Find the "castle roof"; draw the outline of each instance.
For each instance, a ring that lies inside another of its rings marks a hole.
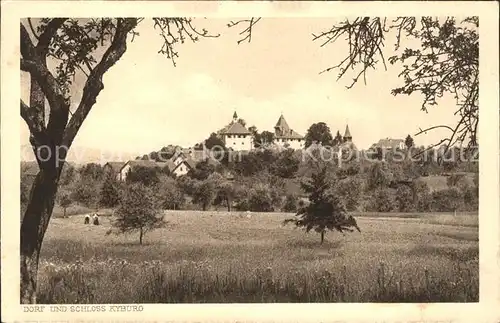
[[[276,124],[275,129],[275,138],[290,139],[302,139],[303,137],[295,131],[294,130],[290,128],[283,115],[281,115]]]
[[[350,126],[346,125],[345,134],[344,133],[344,138],[352,138],[352,137],[349,130],[349,127]]]

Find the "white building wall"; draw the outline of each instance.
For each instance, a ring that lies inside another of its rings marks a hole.
[[[226,148],[231,148],[236,151],[245,150],[250,150],[253,148],[252,145],[253,140],[251,135],[243,135],[228,134],[224,135],[224,143],[225,141]]]
[[[180,164],[177,168],[175,168],[173,173],[177,176],[181,176],[186,174],[188,173],[190,168],[189,167],[186,163],[182,162],[184,163]]]
[[[288,144],[288,148],[291,148],[296,150],[301,149],[305,148],[304,147],[305,140],[303,139],[289,139],[277,138],[274,140],[276,144],[277,145],[283,148],[286,148],[286,144]]]
[[[125,181],[129,171],[130,171],[131,167],[131,166],[127,164],[127,165],[124,166],[120,171],[120,172],[119,176],[121,181]]]

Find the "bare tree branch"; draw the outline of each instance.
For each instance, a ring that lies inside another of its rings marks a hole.
[[[245,41],[246,40],[248,40],[249,44],[251,42],[252,32],[253,27],[262,19],[259,17],[257,18],[253,17],[249,19],[244,19],[236,21],[229,21],[231,22],[226,25],[230,28],[238,25],[241,23],[248,23],[248,26],[238,34],[242,35],[246,35],[241,39],[236,42],[239,44]]]

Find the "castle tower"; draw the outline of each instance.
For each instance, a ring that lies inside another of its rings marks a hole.
[[[238,119],[238,114],[237,116],[236,110],[233,115],[233,122],[235,122],[236,123]]]
[[[345,133],[343,138],[344,142],[350,142],[352,141],[352,137],[350,133],[350,131],[348,125],[346,125]]]

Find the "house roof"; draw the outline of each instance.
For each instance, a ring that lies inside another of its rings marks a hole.
[[[133,168],[134,167],[141,167],[152,168],[156,167],[163,168],[169,164],[168,162],[158,162],[150,160],[130,160],[124,164],[120,170],[128,164],[129,165]]]
[[[281,134],[282,135],[275,135],[275,138],[290,139],[303,139],[304,137],[298,133],[291,129],[290,128],[289,132]]]
[[[122,168],[125,164],[125,162],[108,162],[103,166],[109,165],[111,168],[113,172],[118,173]]]
[[[189,158],[184,160],[180,163],[176,165],[172,163],[174,162],[169,161],[169,168],[170,172],[173,172],[182,165],[186,165],[191,169],[195,167],[195,164],[193,160]]]
[[[235,134],[246,134],[248,135],[252,133],[244,126],[240,123],[239,122],[235,122],[231,124],[222,129],[221,128],[220,134],[228,135]]]
[[[345,134],[344,133],[344,138],[352,138],[352,137],[349,130],[349,127],[350,126],[346,125]]]
[[[400,143],[404,143],[404,141],[403,139],[399,139],[385,138],[386,139],[381,139],[375,144],[372,146],[381,147],[389,147],[394,148],[398,146],[399,146]]]

